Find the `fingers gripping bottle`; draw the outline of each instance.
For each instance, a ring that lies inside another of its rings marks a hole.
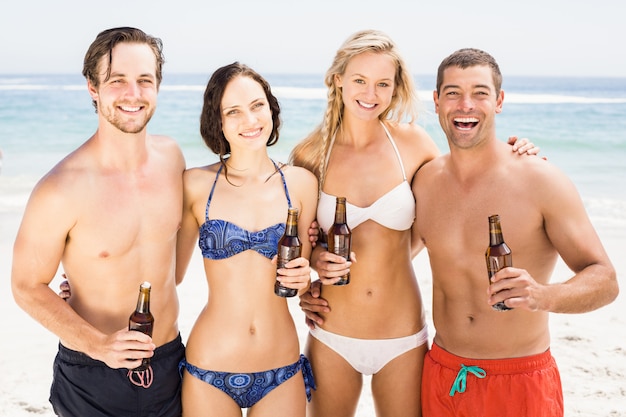
[[[277,269],[284,268],[285,264],[292,260],[300,257],[302,246],[298,236],[298,218],[299,212],[297,208],[288,208],[288,216],[284,234],[278,242],[278,248]],[[284,286],[277,280],[274,286],[274,291],[276,295],[283,297],[292,297],[297,295],[298,289],[290,288]]]
[[[347,224],[346,211],[346,197],[337,197],[336,202],[335,220],[328,233],[328,250],[330,252],[343,257],[347,260],[350,260],[351,246],[351,231]],[[347,285],[350,281],[350,274],[349,272],[333,285]]]
[[[151,284],[148,282],[143,282],[140,286],[139,294],[136,308],[129,318],[129,330],[133,330],[141,332],[150,336],[151,338],[154,324],[154,318],[150,311],[150,298]],[[147,369],[150,364],[150,358],[143,358],[142,363],[140,366],[134,369],[138,371]]]
[[[503,268],[513,266],[512,261],[512,253],[510,249],[504,241],[500,221],[499,215],[491,215],[489,218],[489,234],[490,242],[485,254],[490,285],[491,283],[491,279],[496,272]],[[506,306],[503,301],[492,305],[493,310],[502,311],[511,310],[512,308]]]

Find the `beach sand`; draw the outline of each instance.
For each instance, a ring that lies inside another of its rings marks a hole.
[[[626,258],[623,253],[626,243],[626,230],[597,229],[618,272],[622,293],[614,303],[591,313],[576,315],[551,315],[552,350],[561,371],[564,392],[566,416],[604,417],[611,416],[626,416],[626,286],[624,275],[626,271]],[[48,399],[53,359],[56,353],[58,339],[16,306],[11,293],[10,279],[12,247],[27,196],[24,192],[19,192],[0,207],[0,316],[2,320],[2,340],[0,344],[0,416],[15,417],[54,416]],[[185,340],[206,299],[206,284],[199,254],[195,254],[184,282],[179,287],[181,310],[179,322],[182,336]],[[430,317],[430,300],[431,282],[427,256],[425,251],[415,259],[414,263],[427,310]],[[357,413],[357,417],[371,417],[375,415],[369,388],[369,378],[365,378],[364,388]],[[303,346],[307,332],[303,315],[297,304],[297,298],[289,301]],[[559,261],[553,282],[567,279],[571,275],[566,266]],[[4,192],[12,188],[8,178],[0,176],[0,184]],[[51,287],[57,289],[60,278],[56,278]],[[429,320],[431,338],[434,331]]]

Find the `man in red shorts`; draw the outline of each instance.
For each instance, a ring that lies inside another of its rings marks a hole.
[[[548,313],[583,313],[599,308],[613,301],[618,293],[616,273],[588,217],[575,187],[563,173],[542,158],[517,158],[506,143],[496,138],[495,114],[501,113],[504,95],[501,89],[502,77],[496,61],[487,53],[474,49],[462,49],[447,57],[439,67],[434,101],[441,125],[447,137],[451,152],[430,162],[419,170],[413,182],[413,190],[416,200],[416,216],[413,228],[414,254],[423,245],[427,248],[433,276],[433,316],[436,332],[432,349],[425,358],[422,388],[422,408],[424,417],[467,416],[563,416],[563,397],[558,369],[550,353]],[[488,216],[499,214],[505,240],[512,251],[513,267],[501,269],[489,282],[484,254],[489,242]],[[574,272],[561,282],[549,282],[559,255]],[[502,301],[510,311],[495,311],[491,306]]]

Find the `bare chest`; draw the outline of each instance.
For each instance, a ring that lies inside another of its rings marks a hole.
[[[95,186],[85,190],[84,200],[78,204],[77,220],[68,237],[67,250],[78,250],[91,257],[104,258],[122,256],[129,253],[161,247],[174,241],[181,221],[182,201],[182,191],[178,182],[162,178],[157,181],[136,182],[112,181],[100,181]]]

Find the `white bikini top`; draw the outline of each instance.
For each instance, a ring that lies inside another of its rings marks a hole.
[[[393,139],[385,125],[381,122],[387,136],[393,147],[399,162],[403,177],[403,181],[378,199],[368,207],[359,207],[346,202],[346,214],[348,225],[352,230],[365,221],[372,220],[389,229],[403,231],[411,228],[415,215],[415,199],[406,177],[405,171],[399,151]],[[317,211],[317,220],[323,230],[327,232],[334,222],[334,218],[336,203],[336,197],[321,191]],[[326,161],[327,167],[335,136],[332,137]]]

